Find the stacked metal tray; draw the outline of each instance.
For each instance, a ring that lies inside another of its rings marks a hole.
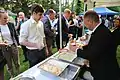
[[[68,62],[73,62],[76,57],[76,55],[75,54],[68,51],[66,52],[67,51],[63,52],[65,51],[62,52],[58,52],[53,55],[51,56],[53,57],[50,57],[41,62],[28,70],[14,78],[13,80],[41,80],[39,79],[44,80],[76,80],[77,77],[80,70],[80,67],[73,64],[62,61],[63,60],[70,61]]]
[[[78,56],[76,54],[69,51],[65,52],[59,52],[55,55],[53,57],[57,59],[61,59],[66,60],[71,62]]]
[[[20,75],[20,76],[15,77],[17,78],[11,79],[14,80],[36,80],[35,77],[31,76],[24,76]]]
[[[43,63],[38,66],[39,69],[41,69],[41,74],[46,75],[51,75],[55,76],[60,77],[60,80],[62,79],[65,80],[71,80],[75,79],[76,76],[80,69],[81,68],[72,64],[70,64],[57,60],[53,58],[51,58],[49,59]]]
[[[58,61],[53,58],[51,58],[49,59],[43,63],[38,66],[38,68],[42,69],[53,74],[57,76],[61,74],[68,65],[67,63],[62,62]]]

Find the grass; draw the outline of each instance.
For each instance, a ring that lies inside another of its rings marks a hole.
[[[20,73],[21,73],[28,69],[29,67],[29,66],[28,62],[23,63],[24,57],[22,53],[22,49],[19,49],[19,53],[20,51],[19,56],[20,60],[19,58],[20,62]],[[120,67],[120,46],[118,46],[117,53],[117,60],[119,64]],[[9,80],[10,76],[8,72],[7,71],[6,66],[5,68],[5,72],[4,70],[5,74],[5,80]],[[52,52],[54,53],[58,50],[56,48],[53,48]],[[18,75],[16,74],[15,72],[16,76]]]
[[[117,49],[117,57],[116,55],[117,59],[117,60],[120,68],[120,44]]]
[[[29,63],[27,62],[23,63],[24,58],[21,47],[19,50],[19,56],[20,60],[19,58],[20,62],[20,73],[21,73],[28,69],[29,67]],[[4,70],[5,74],[5,80],[9,80],[10,78],[10,76],[5,66],[5,72]],[[52,52],[54,53],[58,50],[56,48],[53,48]],[[15,74],[17,77],[16,71]]]
[[[24,57],[22,53],[22,49],[20,47],[19,51],[19,55],[20,65],[20,73],[21,73],[28,69],[29,65],[28,62],[23,63],[22,61],[24,60]],[[5,66],[5,72],[4,70],[5,74],[5,80],[9,80],[10,76]],[[17,75],[15,71],[15,77]]]

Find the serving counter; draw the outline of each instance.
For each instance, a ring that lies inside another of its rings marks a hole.
[[[63,48],[62,51],[59,51],[54,54],[51,56],[47,58],[43,61],[39,63],[31,68],[20,74],[11,80],[76,80],[80,71],[80,66],[78,65],[73,64],[76,63],[80,63],[78,64],[83,65],[84,59],[78,58],[76,54],[76,53],[73,52],[67,49],[69,48],[67,46],[64,50]]]

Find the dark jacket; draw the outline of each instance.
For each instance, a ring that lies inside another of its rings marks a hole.
[[[55,35],[52,29],[50,28],[52,27],[50,21],[46,15],[42,21],[44,25],[45,35],[46,37],[53,38]]]
[[[84,58],[89,60],[90,64],[90,69],[91,73],[94,78],[94,80],[118,80],[118,64],[116,58],[116,51],[113,39],[110,31],[102,24],[101,25],[97,27],[97,29],[93,32],[91,36],[90,41],[87,46],[83,47],[83,50],[79,49],[77,51],[77,56]]]
[[[61,17],[61,24],[62,22],[61,26],[62,32],[61,31],[62,35],[62,48],[67,45],[68,39],[68,30],[69,32],[68,26],[65,19],[63,15]],[[59,21],[59,17],[58,19],[57,26],[57,30],[58,34],[56,36],[56,42],[57,48],[59,51],[60,47],[60,28],[59,23],[60,25]],[[64,44],[63,42],[64,40]]]
[[[115,42],[116,46],[120,45],[120,27],[116,29],[112,32],[113,39],[115,40]]]
[[[8,24],[8,28],[9,28],[12,39],[13,41],[14,37],[16,41],[19,46],[19,42],[18,35],[16,33],[14,24],[9,22]]]
[[[55,34],[51,28],[52,27],[50,21],[47,16],[45,16],[42,21],[44,25],[44,29],[46,40],[48,46],[51,46],[54,38],[55,36]]]
[[[63,15],[60,17],[62,17],[61,20],[62,25],[61,23],[62,31],[62,41],[66,41],[68,36],[68,30],[69,32],[68,26],[65,19]],[[58,20],[58,24],[57,22],[58,29],[57,27],[58,36],[60,36],[60,31],[59,22],[59,18]]]

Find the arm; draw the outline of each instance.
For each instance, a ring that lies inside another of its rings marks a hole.
[[[110,49],[112,45],[112,43],[111,39],[110,34],[109,34],[105,32],[102,32],[101,34],[102,29],[100,32],[101,33],[97,33],[92,36],[91,37],[89,44],[87,46],[83,47],[83,50],[78,49],[77,51],[77,55],[80,57],[90,60],[94,61],[98,59],[99,57],[104,56],[108,53],[110,53],[111,49]]]
[[[9,45],[8,44],[4,42],[0,42],[0,47],[5,46]]]
[[[44,45],[46,49],[46,54],[48,57],[49,54],[46,42],[46,38],[44,36],[43,41]]]
[[[23,23],[21,26],[19,39],[19,43],[22,45],[29,47],[37,47],[36,43],[29,42],[27,39],[29,34],[28,35],[28,31],[29,25],[27,23],[27,25]]]
[[[44,24],[44,30],[46,35],[50,37],[54,37],[55,33],[54,35],[54,32],[49,28],[52,27],[49,21],[45,21]]]

